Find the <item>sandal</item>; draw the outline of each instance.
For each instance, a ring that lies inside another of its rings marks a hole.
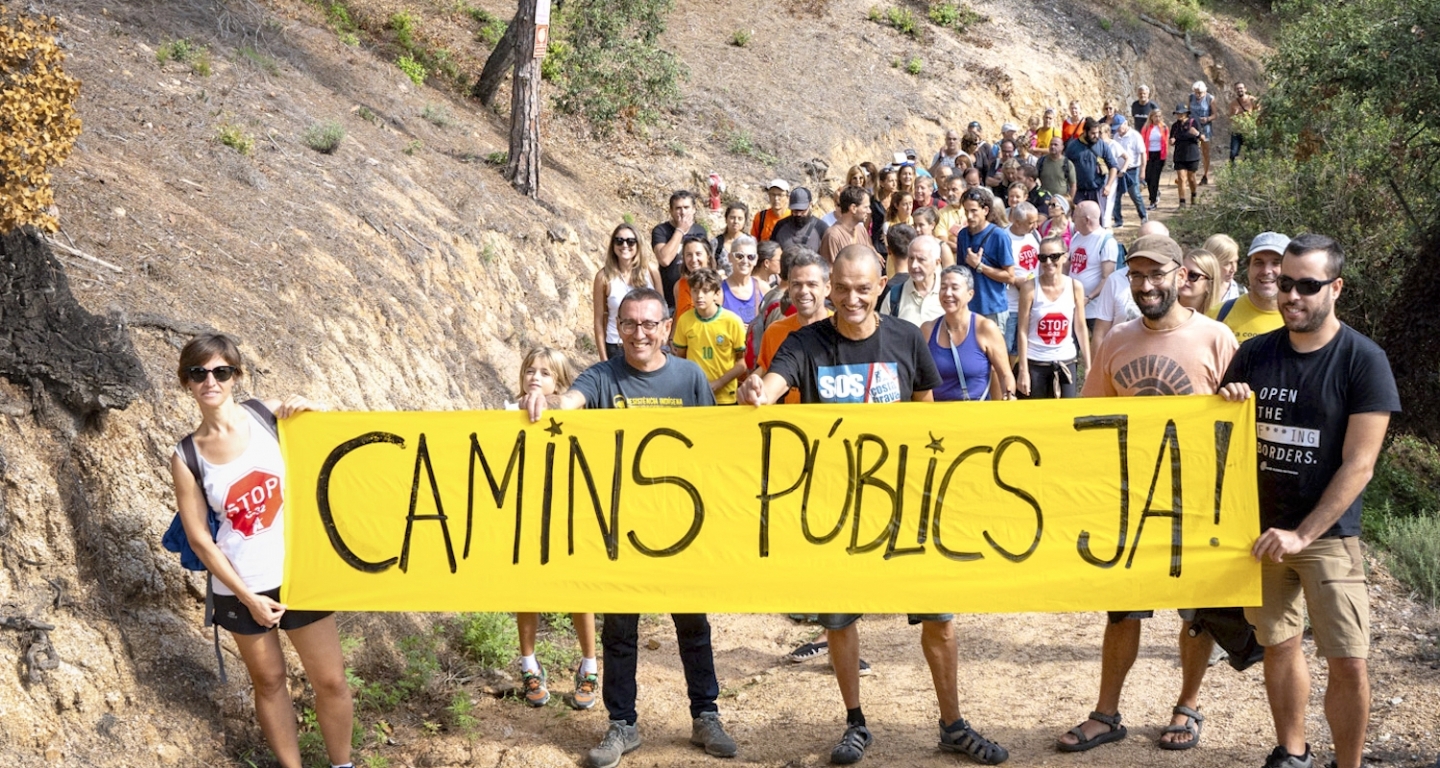
[[[962,718],[947,726],[942,720],[940,724],[940,740],[938,746],[940,750],[964,754],[984,765],[998,765],[1008,760],[1009,754],[1006,749],[981,735]]]
[[[1186,723],[1166,727],[1162,732],[1162,738],[1157,743],[1161,749],[1170,750],[1188,750],[1197,745],[1200,739],[1204,718],[1197,710],[1177,704],[1172,710],[1172,714],[1185,716]],[[1189,734],[1191,739],[1181,742],[1167,741],[1163,739],[1164,734],[1183,734]]]
[[[1114,715],[1106,715],[1097,711],[1092,711],[1087,718],[1108,726],[1110,730],[1087,739],[1084,734],[1083,723],[1071,729],[1068,733],[1076,737],[1078,743],[1072,744],[1061,741],[1056,742],[1057,749],[1063,752],[1083,752],[1108,743],[1123,740],[1128,734],[1127,730],[1121,723],[1122,716],[1118,713]]]

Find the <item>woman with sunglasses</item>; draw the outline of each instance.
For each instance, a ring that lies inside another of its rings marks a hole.
[[[922,324],[921,333],[928,341],[928,347],[941,377],[941,384],[933,389],[935,401],[1009,400],[1015,397],[1015,381],[1010,369],[1005,339],[1000,328],[989,319],[969,310],[969,303],[974,294],[973,276],[970,269],[957,265],[945,267],[940,276],[939,301],[944,313],[940,318]],[[1000,386],[992,388],[992,380]]]
[[[230,632],[252,681],[257,720],[278,763],[286,768],[300,768],[302,762],[284,655],[275,629],[283,630],[300,659],[315,694],[315,713],[331,765],[351,766],[353,708],[335,618],[332,612],[288,610],[279,600],[285,555],[283,494],[285,467],[269,414],[280,419],[319,407],[296,395],[280,400],[236,402],[232,390],[245,373],[242,358],[235,341],[218,333],[194,337],[180,352],[178,379],[199,408],[201,421],[192,434],[177,446],[170,462],[180,519],[191,548],[208,570],[214,597],[214,622]],[[231,498],[244,498],[245,504],[229,503]]]
[[[1197,248],[1187,251],[1184,255],[1185,280],[1179,288],[1179,303],[1201,314],[1206,314],[1221,303],[1221,295],[1218,288],[1221,271],[1218,260],[1209,251]]]
[[[1068,248],[1058,235],[1050,235],[1041,241],[1039,251],[1039,274],[1035,279],[1020,286],[1017,343],[1018,370],[1017,384],[1021,398],[1076,398],[1077,361],[1089,370],[1090,366],[1088,329],[1085,320],[1085,293],[1083,285],[1077,280],[1064,274]]]
[[[622,354],[621,341],[616,322],[620,302],[631,289],[642,287],[655,288],[661,284],[659,270],[649,259],[634,228],[622,223],[613,230],[609,240],[605,261],[595,277],[593,287],[594,330],[600,362]]]
[[[758,245],[752,237],[742,236],[732,244],[729,275],[722,283],[722,307],[737,314],[747,326],[753,321],[768,286],[752,275],[758,259]]]
[[[1049,198],[1049,218],[1039,226],[1038,232],[1041,238],[1056,236],[1061,238],[1066,249],[1068,249],[1076,229],[1069,218],[1070,204],[1065,195],[1059,194],[1052,194]]]

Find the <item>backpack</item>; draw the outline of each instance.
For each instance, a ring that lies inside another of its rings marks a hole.
[[[163,548],[178,555],[184,569],[202,572],[208,570],[194,551],[184,530],[180,516],[177,511],[162,538]],[[221,684],[227,683],[219,642],[218,625],[214,625],[214,598],[211,580],[206,577],[206,596],[203,626],[214,628],[215,648]],[[202,465],[191,433],[182,439],[179,446],[183,460],[204,494]],[[273,413],[258,399],[250,399],[241,404],[267,429],[271,436],[278,440],[277,420]],[[219,517],[211,507],[206,496],[206,514],[211,540],[215,539],[219,529]]]
[[[894,317],[898,317],[900,309],[900,302],[904,286],[910,278],[908,274],[898,274],[890,278],[886,288],[886,293],[889,303],[889,314]],[[881,303],[883,305],[883,299]]]
[[[1062,175],[1067,185],[1074,185],[1075,181],[1073,171],[1073,163],[1069,163],[1067,158],[1062,155]],[[1048,155],[1043,155],[1038,158],[1036,167],[1037,171],[1042,171]]]
[[[1223,322],[1233,308],[1237,299],[1231,299],[1224,302],[1219,309],[1215,319],[1220,322]]]
[[[1196,610],[1190,631],[1192,637],[1202,631],[1211,635],[1217,645],[1227,652],[1227,662],[1238,671],[1243,671],[1263,659],[1264,649],[1258,642],[1253,626],[1247,621],[1242,608],[1206,608]]]

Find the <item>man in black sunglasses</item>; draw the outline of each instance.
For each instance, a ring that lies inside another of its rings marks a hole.
[[[1340,321],[1333,310],[1343,288],[1344,250],[1331,238],[1310,233],[1291,240],[1284,250],[1278,282],[1278,304],[1284,327],[1244,342],[1226,373],[1222,393],[1235,402],[1256,394],[1259,502],[1262,533],[1251,550],[1262,565],[1262,606],[1244,610],[1264,650],[1265,681],[1278,743],[1265,763],[1266,768],[1312,768],[1315,762],[1305,738],[1305,714],[1311,680],[1301,640],[1305,627],[1300,601],[1302,592],[1318,655],[1326,659],[1328,670],[1325,713],[1333,738],[1337,768],[1359,768],[1362,760],[1370,697],[1366,659],[1369,650],[1368,593],[1360,547],[1361,499],[1376,464],[1391,415],[1402,407],[1387,357],[1381,347]]]

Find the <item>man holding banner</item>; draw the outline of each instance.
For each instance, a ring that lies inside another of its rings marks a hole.
[[[1265,762],[1266,768],[1313,768],[1315,761],[1305,738],[1305,713],[1310,694],[1310,677],[1302,644],[1306,615],[1301,612],[1301,593],[1318,654],[1326,659],[1328,676],[1324,710],[1334,742],[1336,768],[1358,768],[1362,762],[1370,698],[1366,658],[1369,650],[1369,606],[1364,563],[1359,544],[1363,492],[1372,475],[1392,413],[1400,411],[1398,391],[1384,350],[1336,318],[1334,307],[1342,289],[1343,250],[1332,238],[1308,233],[1289,241],[1282,256],[1277,299],[1285,327],[1247,340],[1225,375],[1224,396],[1238,402],[1256,393],[1258,484],[1262,533],[1251,554],[1262,563],[1262,606],[1245,610],[1264,649],[1265,683],[1278,743]]]
[[[1100,345],[1093,370],[1089,371],[1081,393],[1083,397],[1215,394],[1238,345],[1229,328],[1179,304],[1176,298],[1186,272],[1180,246],[1168,236],[1150,235],[1138,238],[1126,262],[1131,293],[1142,316],[1115,326]],[[1111,611],[1104,635],[1099,698],[1088,719],[1056,740],[1059,751],[1080,752],[1127,737],[1118,708],[1125,678],[1138,657],[1142,619],[1153,617],[1153,611]],[[1190,749],[1198,743],[1204,719],[1198,710],[1198,696],[1215,642],[1203,631],[1190,636],[1192,612],[1184,612],[1179,641],[1182,677],[1181,692],[1169,726],[1163,730],[1158,746],[1168,750]]]
[[[738,392],[740,403],[766,405],[778,402],[792,388],[800,392],[802,403],[887,403],[908,400],[929,402],[940,378],[923,337],[916,326],[874,311],[885,286],[878,255],[867,244],[853,244],[841,250],[834,261],[829,294],[836,313],[830,318],[796,330],[782,343],[763,378],[752,374]],[[1007,750],[980,735],[960,715],[957,677],[958,651],[953,629],[953,614],[909,615],[910,624],[922,624],[921,645],[932,675],[941,712],[939,748],[965,754],[984,764],[997,765],[1009,758]],[[820,614],[819,621],[826,629],[832,663],[847,714],[847,728],[840,742],[831,751],[832,764],[858,763],[873,740],[860,705],[860,649],[857,622],[861,614]]]
[[[619,306],[617,326],[624,354],[595,365],[583,372],[566,393],[546,396],[530,391],[519,404],[537,422],[545,409],[681,407],[716,405],[705,375],[696,363],[664,353],[663,344],[670,338],[671,324],[663,294],[651,288],[636,288],[626,295]],[[611,721],[600,745],[588,753],[588,764],[594,768],[615,768],[625,754],[641,746],[637,723],[638,614],[605,614],[602,635],[604,651],[603,698]],[[691,742],[715,757],[734,757],[738,747],[722,727],[716,702],[719,692],[714,663],[710,626],[706,614],[672,614],[693,717]]]

